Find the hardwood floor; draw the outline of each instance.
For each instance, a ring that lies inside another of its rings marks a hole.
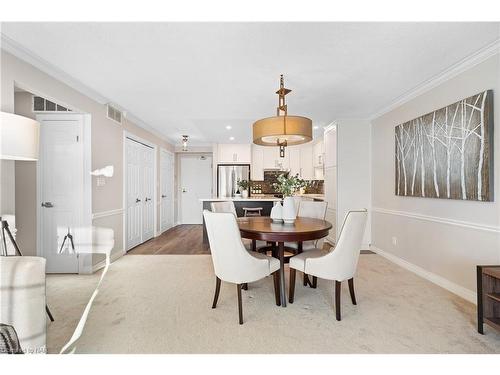
[[[208,245],[202,243],[202,225],[180,225],[166,231],[161,235],[146,242],[130,250],[127,254],[134,255],[154,255],[177,254],[210,254]]]

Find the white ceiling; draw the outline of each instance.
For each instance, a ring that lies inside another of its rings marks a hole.
[[[337,118],[367,117],[389,104],[396,98],[488,44],[499,38],[499,23],[2,23],[2,33],[22,46],[133,114],[175,143],[179,143],[182,134],[190,134],[191,145],[215,142],[229,142],[229,136],[235,137],[234,142],[251,142],[251,124],[259,118],[275,115],[280,73],[285,74],[285,85],[294,91],[287,97],[289,114],[309,116],[320,129]]]

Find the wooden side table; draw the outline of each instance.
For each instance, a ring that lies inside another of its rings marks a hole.
[[[478,324],[478,332],[484,335],[483,326],[484,322],[496,330],[500,331],[500,265],[484,265],[482,266],[477,266],[477,302]]]

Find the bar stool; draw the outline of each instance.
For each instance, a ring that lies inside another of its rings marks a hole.
[[[260,212],[264,209],[261,207],[244,207],[242,208],[244,211],[244,215],[245,217],[249,217],[262,216]]]

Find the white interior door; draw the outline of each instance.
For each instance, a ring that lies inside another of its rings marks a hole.
[[[155,149],[129,138],[126,138],[126,180],[125,184],[126,206],[126,248],[128,250],[148,240],[154,236],[155,228],[154,192],[155,176]]]
[[[208,156],[183,155],[180,160],[180,167],[181,181],[180,185],[181,205],[181,222],[184,224],[202,224],[202,205],[200,201],[201,198],[210,198],[212,195],[212,157]]]
[[[173,199],[174,173],[174,158],[172,153],[162,150],[160,154],[160,228],[161,232],[173,227],[174,222]]]
[[[40,254],[47,260],[46,267],[46,273],[79,273],[77,254],[67,251],[59,254],[59,248],[68,229],[72,232],[84,223],[84,212],[83,203],[84,199],[83,162],[84,158],[83,139],[83,115],[74,114],[68,115],[56,114],[52,115],[40,115],[36,117],[40,124],[40,152],[38,164],[38,193],[40,209],[39,222],[39,244]]]
[[[125,184],[126,204],[126,244],[127,250],[140,244],[142,240],[142,194],[141,161],[141,145],[133,140],[126,138],[126,180]]]
[[[143,194],[142,198],[143,202],[143,217],[142,240],[144,242],[154,237],[155,229],[154,225],[155,223],[154,217],[155,213],[154,206],[154,194],[155,176],[154,172],[155,162],[155,150],[152,148],[147,146],[141,145],[142,161],[142,178]]]

